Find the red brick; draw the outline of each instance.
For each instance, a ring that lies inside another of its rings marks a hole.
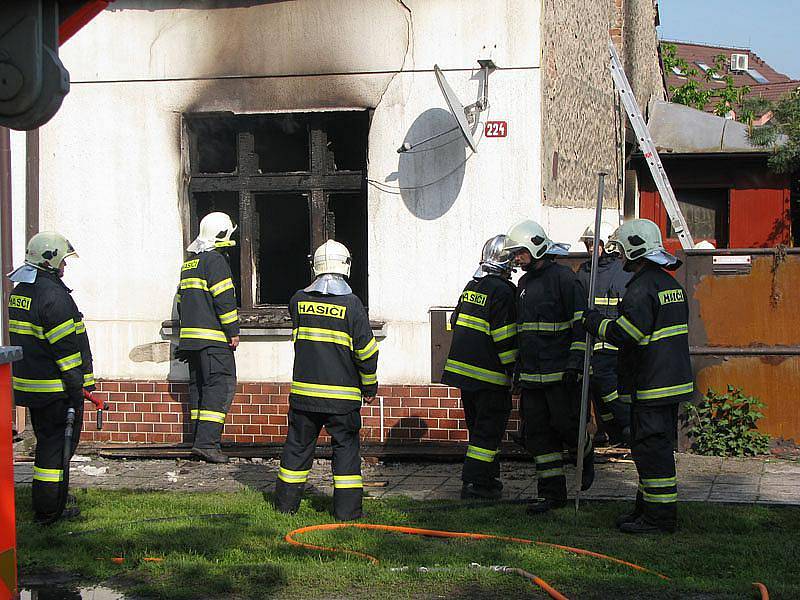
[[[111,405],[110,409],[121,412],[129,412],[135,410],[134,404],[129,402],[121,401],[125,398],[119,399],[113,398],[118,394],[112,394]]]
[[[175,433],[169,434],[163,434],[164,438],[164,443],[179,443],[183,442],[184,438],[183,434]]]
[[[155,391],[160,392],[169,392],[170,390],[170,383],[168,382],[156,382],[155,385]]]
[[[439,398],[434,398],[429,397],[425,398],[421,398],[420,406],[427,407],[436,407],[436,408],[440,407],[440,402]]]
[[[280,427],[276,425],[262,425],[260,429],[262,435],[271,436],[276,436],[280,435]]]
[[[117,442],[127,442],[128,440],[128,435],[130,434],[124,433],[111,433],[110,436],[110,441]]]
[[[432,397],[448,397],[449,393],[449,388],[440,386],[431,386],[429,395]]]
[[[243,430],[245,434],[257,434],[261,433],[261,429],[259,425],[244,425]]]
[[[394,396],[388,396],[384,398],[384,407],[401,407],[401,398]]]
[[[143,413],[143,422],[154,423],[160,422],[161,413],[145,412],[147,413]]]
[[[402,398],[411,397],[411,391],[409,386],[392,386],[392,395]]]
[[[389,396],[393,395],[392,392],[392,388],[391,386],[387,386],[379,385],[377,393],[377,395],[382,396]]]
[[[464,414],[464,412],[462,408],[449,408],[451,409],[447,409],[449,419],[450,418],[456,419],[463,418]]]
[[[262,394],[262,387],[260,383],[245,383],[243,386],[243,390],[245,394]]]
[[[123,423],[119,423],[119,431],[124,432],[132,432],[136,431],[136,425],[135,423],[127,422],[121,422]]]
[[[262,394],[280,394],[280,387],[278,384],[270,383],[262,383],[261,387],[262,389]]]
[[[161,422],[168,423],[177,423],[179,420],[179,413],[161,413],[160,418]]]
[[[268,415],[269,423],[277,425],[283,425],[287,423],[287,416],[282,414],[277,415]]]
[[[115,422],[110,422],[106,421],[104,415],[103,431],[119,431],[119,423]],[[93,418],[92,423],[93,427],[96,423],[96,422]]]
[[[427,408],[409,408],[409,417],[417,417],[426,418],[429,416]]]
[[[165,443],[165,434],[161,433],[154,433],[149,436],[151,442],[154,443]]]
[[[136,412],[128,412],[125,416],[125,421],[130,422],[142,422],[143,418],[142,413]]]
[[[468,439],[468,432],[461,430],[449,430],[448,435],[450,440],[464,440],[464,441]]]
[[[254,415],[250,416],[250,422],[253,424],[269,424],[269,415],[258,415]]]
[[[126,402],[132,402],[136,403],[144,401],[144,394],[140,392],[128,392],[126,395]]]
[[[224,433],[231,435],[239,434],[243,432],[243,425],[226,424],[224,428]]]
[[[129,440],[132,442],[142,443],[147,441],[147,434],[143,433],[130,433],[129,436]]]
[[[405,428],[393,428],[390,433],[390,438],[405,439],[410,439],[410,430]]]
[[[439,429],[457,429],[458,425],[458,421],[454,419],[439,419],[438,423]]]
[[[134,382],[120,382],[119,385],[119,390],[122,392],[135,392],[136,390],[136,383]]]
[[[251,416],[249,415],[233,414],[235,415],[228,415],[228,422],[236,424],[249,424],[250,422]]]
[[[178,382],[171,382],[171,392],[178,394],[187,394],[189,390],[189,387],[188,383]]]
[[[180,407],[177,403],[161,402],[157,402],[152,404],[152,411],[162,413],[176,412],[180,411]]]
[[[242,405],[237,403],[234,403],[230,408],[229,413],[236,414],[240,414],[243,412],[242,409]]]
[[[440,407],[445,408],[459,408],[461,405],[460,400],[455,398],[442,398],[440,401]]]
[[[429,396],[429,387],[425,386],[411,386],[410,391],[411,389],[411,396],[421,397],[425,397]]]
[[[460,389],[456,388],[449,388],[449,394],[450,398],[461,398],[461,393]]]
[[[389,416],[396,417],[405,418],[410,416],[410,408],[391,408],[388,412]]]
[[[401,399],[402,406],[409,407],[420,407],[420,397],[409,397]]]
[[[435,429],[431,429],[429,432],[429,437],[434,440],[447,440],[449,439],[447,430]]]
[[[283,395],[287,395],[290,393],[291,389],[291,384],[287,383],[285,384],[280,384],[279,387],[279,393]]]
[[[160,393],[149,392],[151,393],[145,393],[143,399],[145,402],[154,403],[161,403],[162,398]]]
[[[136,392],[155,392],[155,382],[136,382]]]
[[[101,391],[114,392],[119,392],[119,382],[101,381],[99,383]]]
[[[171,425],[167,423],[157,423],[153,425],[153,431],[158,432],[165,433],[167,433],[171,432]]]
[[[139,432],[153,432],[154,428],[154,424],[152,423],[137,423],[136,426],[136,431]]]

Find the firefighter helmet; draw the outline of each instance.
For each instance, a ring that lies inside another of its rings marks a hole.
[[[233,223],[230,217],[226,214],[222,212],[212,212],[205,216],[201,221],[199,238],[206,241],[212,241],[216,247],[234,246],[235,242],[230,239],[237,227]]]
[[[541,225],[535,221],[529,220],[525,220],[518,223],[511,228],[508,233],[505,249],[509,251],[518,251],[524,248],[529,251],[533,259],[541,259],[546,254],[565,255],[570,247],[565,244],[558,244],[549,238]]]
[[[653,221],[646,219],[634,219],[622,224],[610,238],[609,245],[611,251],[619,250],[628,260],[633,260],[644,258],[663,266],[670,266],[677,263],[677,258],[665,250],[660,229]]]
[[[339,274],[349,278],[351,265],[351,255],[347,248],[342,244],[333,240],[328,240],[316,250],[313,257],[312,266],[315,277],[325,274]]]
[[[509,275],[513,272],[513,253],[506,249],[506,245],[508,242],[508,237],[501,234],[493,237],[486,241],[483,247],[481,256],[479,272]]]
[[[601,222],[599,240],[605,245],[614,231],[614,227],[606,222]],[[593,241],[594,237],[594,223],[587,226],[580,238],[580,241]]]
[[[34,235],[27,244],[25,260],[25,263],[39,269],[54,272],[58,272],[61,265],[68,256],[77,256],[77,252],[67,238],[57,232],[45,231]]]

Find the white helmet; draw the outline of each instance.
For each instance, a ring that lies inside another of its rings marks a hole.
[[[613,226],[606,222],[601,222],[599,239],[605,246],[608,242],[615,229]],[[589,241],[594,239],[594,223],[587,226],[583,233],[580,237],[580,241]]]
[[[529,220],[525,220],[518,223],[511,228],[508,233],[505,249],[509,251],[517,251],[524,248],[529,251],[533,259],[541,259],[545,254],[558,255],[566,255],[570,246],[566,244],[558,244],[549,238],[541,225],[535,221]]]
[[[25,263],[38,269],[54,272],[58,272],[63,260],[70,256],[77,256],[77,252],[67,238],[57,232],[45,231],[35,234],[29,241],[26,248]]]
[[[328,240],[315,251],[313,258],[312,266],[315,277],[325,274],[339,274],[349,278],[351,265],[351,255],[347,248],[342,244],[333,240]]]
[[[629,261],[644,258],[662,266],[672,266],[678,264],[678,259],[665,250],[660,229],[656,223],[647,219],[633,219],[622,224],[612,235],[609,241],[609,251],[620,251]]]
[[[237,228],[232,222],[231,218],[226,214],[222,212],[212,212],[203,217],[200,223],[200,232],[197,238],[191,243],[187,249],[190,252],[203,252],[215,248],[235,246],[235,241],[229,239]]]

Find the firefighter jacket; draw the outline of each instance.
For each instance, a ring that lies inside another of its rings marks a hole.
[[[464,289],[451,319],[453,335],[450,349],[441,382],[469,391],[509,389],[517,355],[516,336],[516,311],[515,286],[504,278],[494,275],[487,275],[478,279],[472,279]]]
[[[57,399],[69,398],[72,402],[82,405],[82,388],[92,391],[95,387],[90,346],[83,320],[69,290],[58,276],[42,271],[37,274],[35,283],[20,283],[16,285],[9,299],[9,329],[11,345],[23,347],[23,359],[12,364],[12,383],[15,401],[18,405],[34,408],[41,408]]]
[[[208,347],[228,347],[231,338],[239,335],[239,321],[235,291],[227,258],[214,249],[194,255],[182,264],[179,287],[176,298],[180,320],[179,351],[188,351],[201,350]]]
[[[627,283],[632,279],[632,274],[624,271],[624,261],[616,255],[602,254],[598,259],[595,289],[594,307],[606,318],[615,319],[619,316],[619,305],[625,293]],[[582,286],[584,295],[588,298],[590,283],[591,260],[581,264],[577,272],[578,279]],[[593,352],[597,354],[618,354],[618,348],[610,342],[596,340],[593,347]],[[593,359],[593,368],[595,367]]]
[[[377,377],[378,345],[372,333],[367,314],[359,298],[353,294],[334,295],[298,290],[290,300],[289,309],[292,320],[295,357],[289,401],[292,408],[305,411],[343,414],[360,409],[362,396],[374,396],[377,392]]]
[[[575,273],[567,266],[546,259],[541,268],[528,270],[518,283],[517,330],[519,349],[516,372],[519,385],[525,389],[560,382],[566,370],[581,370],[585,346],[585,333],[580,321],[586,305],[586,299]]]
[[[620,315],[615,319],[607,318],[596,310],[586,314],[585,328],[604,341],[608,341],[621,349],[619,363],[622,389],[634,391],[634,401],[651,405],[675,404],[690,399],[694,388],[688,341],[688,307],[685,291],[671,275],[656,265],[648,263],[644,268],[634,275],[627,287],[626,293],[620,305]]]

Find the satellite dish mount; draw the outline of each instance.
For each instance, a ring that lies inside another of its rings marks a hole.
[[[488,91],[489,74],[496,69],[495,63],[490,59],[480,59],[478,62],[483,72],[483,82],[481,96],[477,101],[467,106],[463,106],[445,78],[444,74],[438,65],[434,65],[434,72],[438,84],[450,111],[456,121],[456,125],[450,129],[413,143],[405,142],[397,149],[398,153],[409,152],[412,148],[426,143],[455,131],[460,130],[463,137],[473,152],[477,152],[477,144],[473,136],[473,129],[478,120],[480,113],[489,108]]]

